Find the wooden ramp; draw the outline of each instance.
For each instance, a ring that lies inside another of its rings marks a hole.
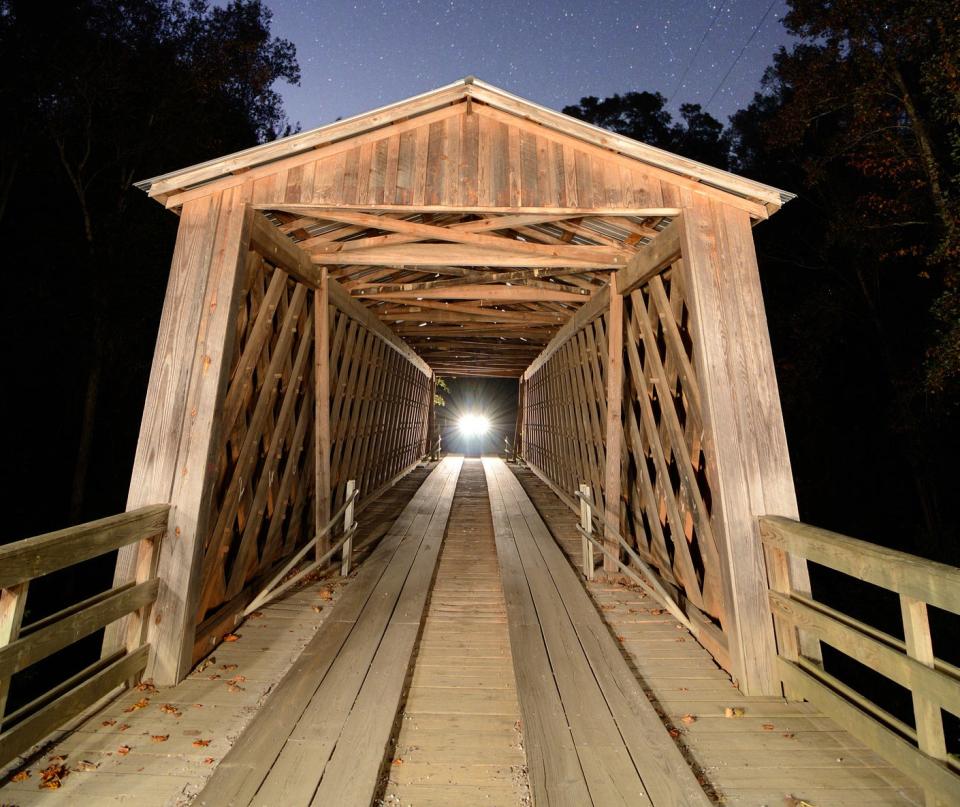
[[[408,665],[417,636],[462,464],[461,458],[446,458],[433,471],[368,560],[295,665],[218,768],[197,801],[204,805],[369,805],[373,799],[381,767],[397,712]]]
[[[500,807],[529,805],[524,748],[503,590],[501,585],[483,466],[479,459],[466,459],[464,463],[418,647],[382,801],[387,806],[443,807],[478,804]]]
[[[745,697],[693,636],[639,590],[613,583],[595,582],[587,586],[611,632],[625,652],[647,694],[717,803],[747,807],[808,804],[818,807],[846,807],[850,805],[884,805],[894,807],[924,804],[923,794],[914,783],[808,703],[787,702],[781,697]],[[581,540],[576,530],[577,516],[538,478],[528,469],[517,469],[516,474],[561,547],[579,569]],[[727,717],[727,709],[739,710],[736,717]]]
[[[702,805],[710,802],[637,681],[579,579],[510,469],[500,459],[484,458],[484,462],[507,609],[522,714],[531,787],[537,805]]]

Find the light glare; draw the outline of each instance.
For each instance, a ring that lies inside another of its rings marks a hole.
[[[482,415],[470,413],[461,416],[458,421],[458,428],[463,436],[469,438],[483,436],[490,430],[490,424],[488,418]]]

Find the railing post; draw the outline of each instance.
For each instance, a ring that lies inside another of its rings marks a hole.
[[[904,594],[899,594],[906,649],[909,656],[929,668],[934,668],[934,655],[926,603]],[[912,697],[918,745],[921,751],[938,760],[947,760],[947,755],[941,710],[939,704],[920,694],[919,688],[915,686],[912,690]],[[928,791],[925,796],[928,807],[937,807],[946,803]]]
[[[327,267],[322,267],[320,289],[314,291],[314,342],[315,432],[314,451],[316,498],[314,530],[319,533],[331,518],[331,473],[330,464],[331,444],[330,421],[330,350],[329,337],[330,327],[329,280]],[[315,558],[319,559],[330,546],[330,540],[316,541]]]
[[[166,533],[164,532],[142,538],[137,546],[136,564],[134,568],[134,583],[138,585],[156,577],[159,563],[159,550]],[[132,653],[148,642],[149,620],[153,605],[152,601],[128,615],[125,643],[127,654]],[[127,683],[132,687],[139,682],[140,672]]]
[[[6,646],[18,638],[22,622],[29,585],[28,581],[0,590],[0,647]],[[10,683],[10,677],[0,678],[0,725],[5,714],[6,704]]]
[[[351,570],[352,556],[352,549],[353,539],[350,533],[353,527],[354,521],[354,503],[352,497],[356,487],[355,480],[348,480],[346,488],[346,496],[348,503],[344,512],[344,534],[347,536],[342,549],[341,576],[348,576]]]
[[[582,540],[582,559],[584,576],[589,581],[594,581],[594,564],[593,545],[588,537],[592,532],[592,508],[590,502],[590,487],[585,484],[580,484],[579,488],[580,494],[580,507],[581,527],[583,531]]]

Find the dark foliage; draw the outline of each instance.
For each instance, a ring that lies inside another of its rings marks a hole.
[[[798,199],[755,231],[803,513],[811,521],[956,564],[960,562],[955,498],[960,428],[958,261],[960,257],[956,214],[960,175],[960,73],[960,16],[955,5],[942,2],[820,2],[793,0],[785,25],[801,40],[793,50],[779,52],[752,104],[731,119],[735,167],[747,175],[799,192]]]
[[[4,395],[8,417],[4,440],[4,522],[0,540],[17,539],[123,510],[177,222],[176,218],[133,186],[132,182],[274,138],[289,129],[275,84],[300,80],[294,47],[270,34],[270,13],[259,0],[237,0],[216,9],[198,0],[75,0],[51,4],[22,0],[0,0],[0,240],[3,245],[2,342],[4,350]],[[108,586],[113,572],[108,556],[77,572],[58,573],[31,586],[27,622]],[[34,666],[14,679],[11,698],[18,703],[97,658],[98,634]]]
[[[670,113],[665,109],[666,99],[663,95],[644,91],[613,95],[602,100],[592,96],[582,98],[578,105],[568,106],[562,110],[566,114],[648,144],[671,151],[720,168],[728,168],[730,156],[729,136],[721,122],[702,110],[699,104],[683,104],[680,108],[681,122],[674,122]]]
[[[58,4],[55,14],[43,3],[2,0],[0,7],[0,107],[5,124],[0,130],[0,219],[5,267],[4,312],[9,379],[15,379],[14,408],[26,427],[10,434],[4,451],[19,480],[4,530],[11,537],[121,510],[138,426],[134,412],[140,411],[177,220],[131,185],[134,181],[271,139],[288,129],[275,83],[300,80],[293,45],[270,35],[270,12],[257,0],[237,0],[220,9],[176,0],[79,0]]]

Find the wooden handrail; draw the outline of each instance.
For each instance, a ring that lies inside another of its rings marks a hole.
[[[70,566],[133,543],[143,538],[158,535],[166,530],[169,504],[150,506],[13,542],[0,547],[0,588],[7,588]]]
[[[927,604],[960,615],[960,569],[781,517],[760,517],[761,538],[768,549],[777,549],[894,592],[900,599],[905,638],[901,640],[796,591],[769,591],[769,600],[778,627],[799,628],[912,692],[916,729],[911,728],[848,684],[837,680],[812,660],[780,650],[779,675],[787,690],[806,698],[896,767],[913,777],[924,789],[930,802],[960,803],[960,760],[947,752],[941,709],[960,716],[960,669],[934,656]]]
[[[960,615],[960,569],[782,517],[767,516],[760,519],[763,541],[767,546],[775,547],[873,584],[914,598]]]
[[[156,571],[159,539],[166,530],[170,505],[154,505],[0,546],[0,727],[0,766],[3,766],[119,686],[135,682],[146,668],[150,651],[146,638],[149,608],[156,599],[159,586]],[[67,607],[30,625],[22,626],[26,598],[31,580],[139,541],[136,579]],[[33,664],[122,618],[130,619],[124,648],[60,683],[11,714],[4,714],[11,677]]]

